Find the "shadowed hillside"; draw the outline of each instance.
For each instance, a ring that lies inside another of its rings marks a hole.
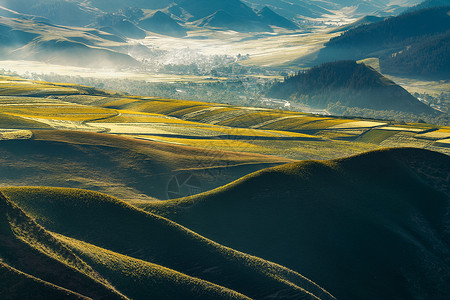
[[[145,295],[151,295],[163,299],[180,299],[184,297],[204,299],[249,299],[242,295],[204,281],[193,278],[166,268],[129,257],[103,249],[60,235],[50,233],[36,223],[0,192],[0,212],[3,216],[0,236],[2,243],[0,247],[0,278],[6,278],[0,282],[0,295],[5,299],[129,299],[112,287],[110,283],[98,273],[100,272],[119,286],[134,299],[145,299]]]
[[[343,159],[327,161],[305,161],[268,169],[247,176],[222,188],[193,197],[146,205],[145,209],[169,218],[223,244],[285,265],[320,283],[339,299],[445,299],[450,293],[448,282],[450,275],[450,225],[448,221],[450,186],[450,158],[445,155],[425,150],[409,148],[401,148],[371,152]]]
[[[139,26],[144,29],[152,32],[172,36],[177,37],[181,37],[186,36],[186,29],[175,21],[169,16],[163,12],[158,11],[152,15],[145,18],[139,21]]]
[[[62,294],[74,297],[74,292],[92,298],[124,299],[125,297],[116,291],[109,283],[42,227],[37,224],[0,192],[0,212],[1,216],[0,233],[0,257],[2,261],[0,271],[2,277],[8,275],[15,277],[21,281],[15,282],[33,290],[23,290],[20,294],[29,296],[35,293],[43,293],[61,298]],[[8,281],[1,281],[0,293],[12,287],[6,285]],[[10,293],[5,293],[4,297],[11,297]]]
[[[3,190],[26,213],[36,219],[39,224],[56,233],[57,243],[63,243],[68,251],[75,253],[99,276],[103,276],[122,293],[134,299],[147,299],[149,294],[158,299],[249,299],[245,296],[256,299],[269,298],[273,296],[297,299],[335,299],[325,291],[299,274],[281,266],[227,248],[206,239],[183,227],[166,219],[139,210],[117,199],[101,194],[79,190],[43,188],[13,188]]]
[[[381,70],[386,73],[407,76],[411,74],[414,74],[423,78],[447,78],[450,74],[450,30],[445,33],[422,39],[421,43],[416,43],[399,52],[394,55],[384,57],[379,61]]]
[[[343,31],[346,31],[357,28],[357,27],[374,23],[379,22],[384,20],[384,18],[383,17],[373,16],[365,16],[352,23],[337,27],[337,28],[329,32],[331,33]]]
[[[277,83],[269,90],[268,95],[275,98],[290,99],[309,105],[316,108],[326,108],[335,105],[340,105],[348,107],[357,107],[383,111],[390,110],[417,113],[434,113],[435,111],[415,98],[404,89],[382,75],[370,67],[363,64],[359,64],[354,61],[338,61],[340,62],[327,63],[313,68],[305,72],[299,72],[296,76],[288,77],[283,82]]]
[[[110,135],[71,131],[34,131],[32,139],[0,141],[0,176],[2,185],[19,185],[72,187],[96,190],[120,197],[125,200],[150,199],[154,197],[161,199],[168,199],[168,183],[179,174],[191,174],[199,181],[198,192],[208,190],[230,182],[257,170],[289,161],[291,160],[270,156],[204,149],[119,137]]]
[[[239,0],[231,0],[227,1],[215,0],[211,1],[201,0],[179,0],[175,3],[191,16],[187,21],[197,21],[196,24],[201,27],[205,26],[222,28],[245,32],[268,31],[272,31],[268,24],[249,7]]]
[[[394,17],[387,18],[383,21],[361,26],[347,31],[338,37],[332,38],[318,54],[317,62],[331,61],[345,59],[360,59],[374,57],[380,58],[382,72],[393,73],[401,73],[410,76],[422,76],[448,78],[449,71],[447,66],[441,64],[448,61],[448,51],[437,51],[429,45],[433,43],[443,43],[437,41],[448,32],[450,25],[450,5],[439,7],[417,10]],[[408,51],[414,53],[413,60],[401,59],[401,56],[408,55]],[[395,61],[394,67],[389,66],[390,61]],[[382,67],[385,60],[387,68]],[[404,67],[409,67],[408,71],[404,71]],[[448,34],[445,43],[448,44]],[[400,69],[395,72],[396,66]],[[421,70],[425,67],[425,72]]]
[[[263,21],[270,25],[279,27],[291,30],[294,30],[299,29],[298,25],[291,21],[276,13],[268,7],[266,6],[259,11],[257,13],[261,18]]]

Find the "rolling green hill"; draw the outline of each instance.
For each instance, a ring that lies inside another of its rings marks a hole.
[[[46,294],[50,293],[60,297],[63,292],[74,297],[73,292],[92,298],[124,299],[123,295],[118,292],[103,278],[46,230],[37,224],[0,192],[0,212],[1,216],[0,237],[1,241],[0,248],[0,255],[2,262],[0,273],[3,278],[7,274],[20,278],[19,284],[23,284],[25,288],[31,287],[35,289],[21,291],[22,295],[32,295],[42,290]],[[6,285],[9,281],[2,281],[0,291],[7,297],[15,296],[3,291],[11,287]],[[63,288],[74,292],[62,291]]]
[[[44,247],[49,254],[57,256],[61,261],[69,260],[72,265],[76,263],[74,273],[81,269],[92,277],[97,276],[97,280],[106,291],[107,286],[118,298],[122,294],[134,299],[147,299],[150,294],[159,299],[237,299],[276,297],[289,297],[293,299],[334,299],[331,295],[312,282],[295,272],[283,267],[258,258],[235,251],[208,240],[171,221],[135,208],[117,199],[101,194],[79,190],[46,188],[11,188],[3,190],[13,202],[2,196],[1,212],[7,214],[10,219],[2,218],[2,229],[6,230],[12,224],[29,229],[18,233],[29,239],[35,238],[35,247]],[[19,252],[0,251],[5,260],[13,262]],[[34,228],[39,228],[40,235],[29,235]],[[11,210],[21,215],[21,219],[15,219]],[[46,234],[41,225],[54,233]],[[74,290],[81,291],[80,287],[74,285]],[[65,253],[59,254],[58,249],[64,249]],[[30,265],[29,270],[38,275]],[[35,219],[38,225],[26,215]],[[52,242],[57,246],[50,248]],[[19,263],[11,263],[14,267]],[[9,255],[7,260],[4,253]],[[71,254],[72,260],[67,259]]]
[[[156,142],[119,137],[111,135],[72,131],[50,131],[33,131],[32,139],[0,141],[0,177],[3,185],[74,187],[101,191],[131,201],[148,200],[152,197],[168,200],[169,182],[179,174],[190,174],[199,181],[198,187],[202,192],[225,184],[257,170],[291,161],[287,159],[277,157],[216,150],[210,150]]]
[[[327,161],[305,161],[259,171],[221,188],[195,196],[166,202],[143,205],[144,209],[168,218],[224,245],[277,262],[298,271],[320,284],[339,299],[445,299],[450,293],[448,282],[450,275],[450,242],[448,218],[450,187],[450,157],[431,151],[409,148],[400,148],[371,152],[343,159]]]

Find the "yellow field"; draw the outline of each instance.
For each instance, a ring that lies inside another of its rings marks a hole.
[[[0,106],[0,112],[21,117],[27,117],[45,119],[77,121],[86,121],[110,117],[116,115],[116,112],[106,109],[82,106],[74,106],[64,105],[60,106],[54,105],[24,106],[9,106]]]
[[[428,124],[384,122],[373,120],[340,118],[288,111],[234,106],[222,104],[193,101],[132,96],[100,92],[95,95],[95,90],[85,87],[67,84],[56,84],[30,81],[9,77],[0,77],[0,118],[0,129],[20,129],[49,128],[84,131],[107,132],[113,134],[161,141],[167,143],[185,145],[201,148],[240,151],[274,155],[297,159],[312,158],[334,158],[375,149],[381,146],[416,146],[444,152],[449,151],[445,143],[434,143],[434,141],[450,139],[450,128]],[[99,106],[91,105],[96,102]]]

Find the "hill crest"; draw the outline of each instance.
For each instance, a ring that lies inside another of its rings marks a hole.
[[[312,107],[319,108],[327,108],[338,103],[343,106],[352,107],[365,108],[377,110],[390,110],[417,113],[437,113],[430,107],[422,103],[411,95],[404,89],[382,75],[372,68],[363,64],[359,64],[354,61],[337,61],[339,62],[326,63],[312,68],[304,72],[300,72],[293,76],[285,78],[284,82],[276,84],[269,90],[268,95],[275,98],[290,99],[304,103]]]

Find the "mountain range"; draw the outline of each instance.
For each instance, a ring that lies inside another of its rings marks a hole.
[[[63,65],[65,64],[82,66],[101,67],[134,67],[140,64],[127,54],[129,47],[124,39],[117,35],[109,33],[105,31],[92,28],[78,28],[56,25],[49,23],[44,20],[30,16],[16,13],[0,8],[0,12],[4,14],[13,15],[13,17],[0,17],[0,55],[2,59],[13,59],[36,60]]]
[[[239,0],[223,1],[184,0],[170,1],[124,1],[120,0],[110,1],[98,0],[83,2],[73,0],[61,1],[52,1],[42,0],[36,1],[31,5],[27,5],[27,1],[23,0],[7,1],[0,2],[5,7],[19,13],[40,16],[58,25],[75,26],[93,26],[97,28],[104,26],[110,26],[116,29],[126,27],[129,33],[131,27],[143,25],[144,29],[153,32],[163,34],[171,34],[175,28],[175,36],[180,35],[180,29],[177,25],[183,25],[187,22],[195,22],[200,26],[209,26],[214,28],[229,29],[240,31],[271,31],[270,25],[275,21],[275,26],[284,26],[288,29],[296,29],[292,22],[274,12],[270,12],[270,16],[266,12],[264,17],[258,14],[251,8]],[[141,18],[137,19],[127,14],[130,10],[141,11]],[[134,28],[131,35],[125,33],[125,36],[133,38],[141,38],[142,33],[136,34],[138,29]],[[152,17],[157,17],[156,21],[151,21]],[[163,17],[162,12],[168,15]]]
[[[380,59],[381,72],[430,77],[448,78],[450,73],[448,52],[450,19],[450,6],[435,7],[415,10],[395,17],[387,18],[381,21],[357,27],[349,30],[337,37],[331,39],[319,53],[316,62],[332,61],[342,59],[361,59],[371,57],[376,57]]]

